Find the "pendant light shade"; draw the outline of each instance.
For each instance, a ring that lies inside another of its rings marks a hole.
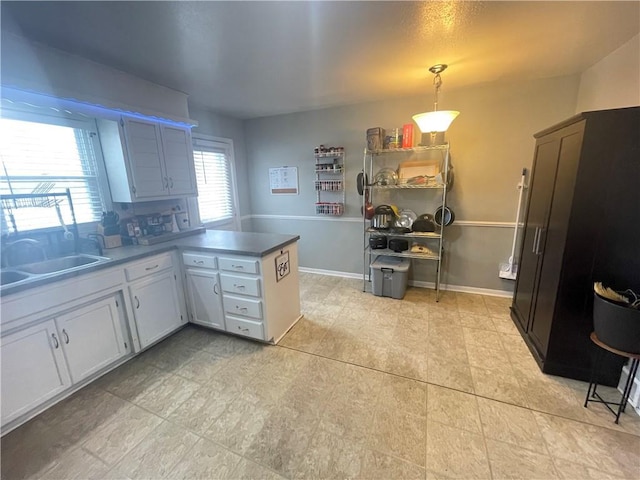
[[[461,112],[449,110],[451,111],[436,111],[417,114],[412,117],[420,129],[422,133],[439,132],[445,132],[453,121],[459,114]]]
[[[445,64],[438,64],[433,66],[429,70],[435,75],[433,81],[435,89],[434,111],[417,114],[412,117],[420,129],[422,133],[426,133],[445,132],[453,121],[461,112],[452,110],[444,111],[438,111],[438,93],[442,83],[440,75],[448,66]]]

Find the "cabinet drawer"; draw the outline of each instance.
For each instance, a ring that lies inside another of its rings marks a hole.
[[[217,269],[217,261],[216,257],[210,254],[200,253],[183,253],[183,262],[185,266],[214,269]]]
[[[260,278],[242,276],[225,274],[220,274],[222,287],[224,292],[246,295],[257,297],[261,297],[260,286]]]
[[[259,261],[255,260],[251,260],[228,258],[220,257],[219,260],[220,269],[227,271],[247,273],[252,273],[256,274],[259,273]]]
[[[128,281],[132,281],[173,267],[171,255],[167,254],[156,256],[148,260],[125,267],[126,276]]]
[[[225,312],[234,315],[241,315],[246,317],[250,317],[258,319],[262,318],[262,301],[245,298],[241,298],[228,295],[223,295],[223,303]]]
[[[227,332],[262,340],[264,340],[263,326],[262,323],[244,319],[237,318],[227,315],[226,320]]]

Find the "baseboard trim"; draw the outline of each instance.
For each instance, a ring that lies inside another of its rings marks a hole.
[[[331,270],[319,269],[304,267],[299,267],[300,272],[316,274],[345,278],[356,279],[363,279],[361,274],[347,272],[335,271]]]
[[[464,293],[476,294],[506,298],[510,298],[514,295],[511,291],[507,291],[494,289],[490,289],[468,286],[460,285],[442,284],[441,289],[443,290]],[[304,267],[299,267],[300,272],[316,274],[330,276],[353,279],[362,279],[362,274],[329,270]],[[413,280],[409,281],[409,285],[421,288],[435,289],[435,283],[431,282],[417,281]]]

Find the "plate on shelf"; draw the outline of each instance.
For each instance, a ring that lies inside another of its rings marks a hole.
[[[399,212],[399,215],[396,223],[399,227],[410,228],[412,227],[413,223],[417,218],[417,215],[412,211],[408,209],[404,209]]]

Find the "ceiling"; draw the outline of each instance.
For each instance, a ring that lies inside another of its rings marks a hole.
[[[438,63],[450,64],[443,76],[443,91],[486,82],[519,81],[580,73],[636,35],[640,29],[640,2],[523,2],[480,2],[438,1],[422,2],[145,2],[1,2],[2,30],[24,36],[47,45],[75,54],[189,94],[191,104],[243,119],[433,92],[429,66]]]

